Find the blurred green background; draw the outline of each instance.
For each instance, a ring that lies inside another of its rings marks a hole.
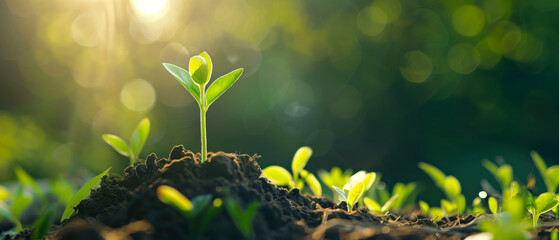
[[[208,111],[208,150],[262,155],[261,166],[276,164],[287,166],[298,147],[308,145],[315,150],[307,168],[312,171],[333,166],[381,172],[386,182],[421,180],[434,190],[428,177],[417,168],[417,161],[429,162],[461,180],[468,200],[479,191],[479,179],[491,177],[479,162],[501,156],[514,167],[518,180],[525,183],[527,175],[534,171],[528,152],[536,149],[549,164],[558,163],[559,115],[557,111],[559,83],[558,34],[559,0],[492,0],[476,1],[410,0],[230,0],[216,1],[142,0],[119,1],[109,0],[1,0],[0,5],[1,46],[0,51],[0,182],[13,179],[13,168],[17,163],[37,178],[78,175],[84,169],[98,173],[111,165],[116,173],[126,167],[128,160],[114,152],[100,137],[104,132],[128,137],[139,120],[146,116],[152,120],[152,130],[141,157],[153,152],[164,158],[174,145],[182,144],[196,152],[200,149],[199,112],[190,95],[162,66],[161,62],[170,62],[186,68],[189,57],[207,50],[214,62],[214,78],[240,66],[245,68],[244,76]]]

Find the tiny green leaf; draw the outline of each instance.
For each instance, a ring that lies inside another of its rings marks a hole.
[[[56,210],[54,206],[50,206],[52,207],[47,208],[40,218],[33,224],[34,229],[33,232],[32,239],[34,240],[43,239],[43,237],[47,232],[49,228],[54,222],[54,221]]]
[[[384,204],[381,209],[381,213],[385,214],[386,213],[390,210],[392,206],[395,201],[395,200],[399,198],[399,194],[395,194],[386,202]]]
[[[194,82],[200,86],[202,86],[208,82],[209,73],[208,72],[208,65],[204,57],[197,55],[199,56],[194,56],[190,58],[189,67],[189,72],[191,75]]]
[[[373,184],[375,180],[376,176],[376,173],[372,172],[371,172],[366,175],[366,176],[363,180],[364,185],[365,187],[365,191],[369,190]]]
[[[498,166],[492,162],[486,159],[484,159],[483,161],[482,159],[482,164],[492,175],[496,177],[498,174]]]
[[[531,156],[536,167],[540,173],[549,192],[555,192],[555,190],[553,184],[550,179],[550,176],[548,176],[547,171],[547,166],[541,156],[535,151],[531,151]]]
[[[103,140],[115,150],[119,153],[124,156],[129,157],[130,150],[127,144],[119,137],[115,135],[109,134],[103,134],[102,136]]]
[[[498,212],[498,204],[497,200],[493,197],[489,197],[488,202],[489,207],[490,211],[494,214],[497,214]]]
[[[509,186],[513,178],[513,170],[511,166],[507,164],[503,165],[499,168],[497,173],[498,179],[502,186],[505,188]]]
[[[550,167],[549,167],[546,172],[547,172],[547,176],[549,177],[549,181],[550,181],[553,188],[554,189],[556,189],[559,184],[559,165],[555,165]]]
[[[163,65],[167,70],[169,72],[182,84],[195,99],[199,104],[200,102],[200,89],[193,80],[190,74],[184,69],[175,65],[167,63],[163,63]]]
[[[292,160],[292,172],[295,179],[296,179],[299,173],[306,165],[312,154],[312,149],[309,147],[306,146],[299,148],[295,154]]]
[[[305,178],[305,180],[307,184],[315,196],[322,196],[322,188],[319,181],[318,180],[315,175],[311,173],[309,176]]]
[[[20,218],[22,213],[32,204],[33,200],[32,196],[25,192],[23,187],[20,187],[17,191],[12,202],[11,203],[11,211],[14,217],[18,219]]]
[[[237,227],[243,235],[247,238],[251,238],[252,234],[253,234],[252,229],[252,222],[258,210],[259,206],[258,202],[252,202],[248,205],[244,211],[237,204],[234,200],[230,199],[226,203],[226,208],[230,216]]]
[[[339,188],[335,186],[332,186],[332,187],[344,200],[345,201],[347,202],[348,200],[348,198],[345,192]]]
[[[293,187],[293,180],[291,174],[284,168],[280,166],[273,165],[273,166],[266,167],[263,171],[264,175],[274,184],[280,186],[288,186]]]
[[[211,104],[218,98],[230,87],[237,81],[243,72],[242,68],[233,71],[219,78],[212,83],[208,89],[206,93],[206,102],[206,109],[208,109]]]
[[[465,196],[461,194],[455,200],[456,210],[458,214],[460,214],[464,212],[466,208],[466,201]]]
[[[149,134],[150,128],[150,122],[148,118],[144,118],[144,119],[140,121],[133,134],[130,141],[130,147],[136,159],[138,158],[141,151],[144,145]]]
[[[425,202],[421,200],[420,199],[419,204],[420,209],[423,213],[427,214],[429,213],[429,209],[430,209],[429,205]]]
[[[443,209],[437,207],[433,207],[432,209],[431,207],[429,214],[432,219],[437,219],[435,218],[443,217],[444,215]]]
[[[441,202],[441,207],[447,215],[450,214],[454,213],[456,210],[456,205],[453,203],[445,199],[442,199]]]
[[[364,191],[364,186],[363,182],[359,182],[350,190],[347,197],[348,211],[352,211],[353,206],[362,195]]]
[[[366,197],[364,197],[363,200],[363,202],[368,209],[373,212],[377,213],[381,213],[381,208],[380,204],[373,200],[373,199]]]
[[[461,191],[461,186],[458,180],[453,176],[449,176],[445,178],[444,183],[444,187],[445,191],[449,198],[454,199],[460,195]]]
[[[421,162],[418,165],[420,169],[421,169],[432,178],[432,179],[439,188],[444,188],[446,175],[440,170],[434,166],[427,163]]]
[[[22,168],[20,166],[16,166],[15,169],[15,174],[18,180],[22,185],[30,187],[32,192],[38,199],[42,201],[46,201],[46,197],[44,192],[40,185]]]
[[[67,219],[73,214],[75,210],[74,208],[84,199],[88,196],[91,191],[101,180],[103,176],[107,175],[111,168],[110,166],[109,168],[91,179],[79,189],[77,193],[71,198],[63,213],[61,220],[61,222]]]
[[[193,205],[190,200],[177,190],[169,186],[161,185],[156,190],[158,198],[164,203],[172,206],[184,215],[188,217],[189,216],[189,212],[193,209]]]

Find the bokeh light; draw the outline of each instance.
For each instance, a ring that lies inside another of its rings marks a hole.
[[[433,64],[430,57],[424,53],[420,51],[412,51],[405,54],[403,58],[403,62],[400,68],[400,71],[403,77],[410,82],[419,83],[423,82],[428,79],[431,74],[433,70]]]

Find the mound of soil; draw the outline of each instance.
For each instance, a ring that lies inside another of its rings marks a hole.
[[[116,236],[130,236],[134,239],[191,239],[193,230],[189,228],[183,216],[171,206],[162,203],[156,196],[156,188],[161,185],[172,186],[191,199],[199,195],[210,194],[215,198],[232,198],[244,207],[254,201],[259,202],[259,208],[253,222],[255,239],[461,239],[478,230],[473,216],[451,217],[435,222],[419,214],[409,214],[404,216],[371,214],[365,208],[347,213],[345,203],[337,205],[329,199],[302,194],[296,189],[291,191],[274,185],[262,175],[262,171],[257,162],[258,155],[232,154],[220,152],[208,154],[208,161],[200,164],[200,156],[186,150],[181,146],[176,146],[172,150],[168,158],[159,158],[153,153],[147,157],[146,162],[139,162],[125,169],[123,177],[111,176],[104,177],[99,187],[77,206],[77,214],[60,225],[53,227],[49,237],[53,239],[109,239]],[[243,235],[238,230],[226,211],[221,211],[212,221],[207,232],[197,239],[242,239]]]

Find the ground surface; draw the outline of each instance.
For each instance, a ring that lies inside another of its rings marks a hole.
[[[221,152],[209,154],[208,162],[199,164],[199,157],[181,146],[173,148],[168,158],[159,158],[152,154],[146,160],[126,169],[122,177],[110,176],[103,179],[101,185],[77,206],[77,214],[64,223],[51,227],[49,239],[123,239],[127,235],[135,239],[192,239],[192,231],[181,214],[170,206],[162,203],[156,196],[156,188],[161,185],[172,186],[191,199],[199,195],[210,194],[215,198],[223,198],[230,197],[245,206],[254,201],[259,201],[259,208],[253,223],[254,235],[256,239],[461,239],[479,231],[476,223],[479,219],[473,216],[451,217],[434,222],[422,215],[413,213],[402,216],[370,214],[366,209],[359,209],[350,213],[346,212],[344,203],[337,205],[329,199],[302,194],[296,189],[289,192],[284,188],[277,187],[261,176],[262,172],[256,160],[258,156],[230,154]],[[196,239],[242,239],[243,237],[225,211],[221,211],[212,221],[208,230]],[[17,239],[27,239],[24,234]]]

